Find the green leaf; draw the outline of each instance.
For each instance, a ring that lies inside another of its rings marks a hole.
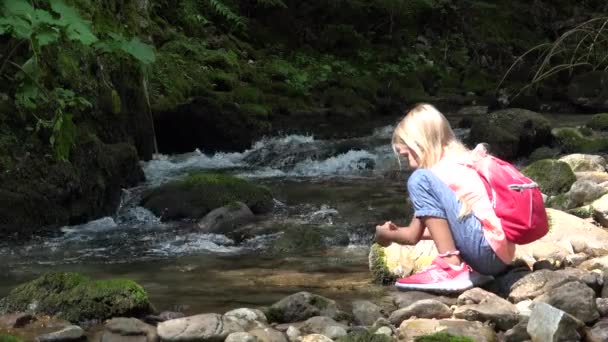
[[[36,109],[37,107],[36,101],[40,96],[40,92],[37,86],[33,84],[25,83],[21,88],[15,95],[16,102],[18,106],[28,109]]]
[[[34,9],[28,1],[24,0],[3,0],[3,14],[6,16],[13,15],[28,16],[32,16],[34,13]]]
[[[53,147],[54,154],[56,159],[64,161],[68,160],[71,149],[74,144],[76,135],[76,127],[73,121],[73,115],[60,112],[53,128],[53,133],[50,139],[51,144]]]
[[[144,43],[140,41],[137,37],[133,37],[131,40],[122,44],[121,49],[125,52],[131,55],[135,58],[141,62],[145,64],[150,64],[154,62],[156,57],[155,56],[154,48],[150,45]]]
[[[72,7],[65,4],[63,0],[50,0],[52,10],[60,15],[61,19],[58,23],[66,26],[66,34],[68,39],[81,42],[82,44],[89,45],[99,40],[92,31],[91,28],[90,21],[82,19],[74,7]]]
[[[59,32],[56,30],[52,28],[47,28],[42,31],[34,36],[35,41],[36,40],[38,47],[41,47],[49,44],[54,42],[58,40],[60,36]]]
[[[52,16],[50,12],[46,11],[47,10],[36,9],[34,13],[34,18],[36,22],[42,24],[57,25],[58,21]]]

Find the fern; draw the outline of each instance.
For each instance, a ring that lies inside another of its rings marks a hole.
[[[223,2],[219,0],[208,0],[208,2],[213,9],[218,14],[226,20],[232,25],[234,29],[239,30],[244,30],[245,26],[244,18],[236,14],[227,6]]]

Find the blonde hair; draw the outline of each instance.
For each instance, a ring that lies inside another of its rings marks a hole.
[[[415,152],[419,166],[423,168],[430,168],[439,162],[445,154],[464,154],[470,152],[456,137],[449,123],[443,114],[438,111],[435,107],[429,104],[424,103],[417,105],[407,113],[407,114],[398,124],[393,134],[392,141],[393,150],[397,153],[397,145],[405,145]]]
[[[405,117],[398,123],[393,133],[392,140],[392,147],[396,154],[398,154],[398,145],[405,145],[416,154],[418,166],[422,168],[430,168],[437,164],[445,155],[468,155],[470,151],[457,139],[448,121],[443,114],[430,104],[423,103],[417,105],[407,113]],[[461,200],[463,203],[459,217],[463,217],[467,215],[471,212],[471,206],[466,202]]]

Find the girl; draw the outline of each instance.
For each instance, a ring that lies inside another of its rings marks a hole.
[[[452,291],[461,291],[473,286],[470,276],[471,269],[488,276],[501,273],[514,258],[515,245],[506,239],[499,220],[495,214],[483,183],[476,171],[465,165],[486,151],[470,151],[458,140],[445,117],[433,105],[421,104],[411,110],[398,124],[393,134],[392,143],[395,153],[404,157],[415,170],[408,179],[407,186],[414,211],[413,219],[408,227],[399,227],[389,221],[376,227],[376,241],[382,246],[387,246],[394,242],[401,244],[414,245],[422,239],[433,239],[439,254],[430,267],[407,278],[398,279],[396,286],[405,289]]]

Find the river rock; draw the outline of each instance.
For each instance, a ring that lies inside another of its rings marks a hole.
[[[520,342],[530,340],[530,336],[527,331],[527,327],[529,319],[529,317],[524,317],[523,319],[510,329],[505,332],[503,336],[503,342]]]
[[[511,328],[519,322],[519,318],[518,311],[515,305],[494,294],[478,288],[474,288],[465,292],[458,297],[458,306],[454,312],[454,317],[464,319],[471,321],[490,322],[494,323],[498,330],[507,330]]]
[[[395,243],[393,243],[387,247],[382,247],[374,243],[370,249],[369,260],[369,267],[375,282],[384,284],[388,284],[398,278],[408,276],[428,266],[437,255],[437,251],[434,242],[426,239],[418,243],[414,246],[406,246]]]
[[[294,342],[299,341],[299,340],[302,335],[301,331],[297,327],[290,325],[287,330],[286,333],[287,337],[290,342]]]
[[[497,342],[497,336],[492,328],[480,322],[455,319],[444,319],[440,320],[432,319],[412,319],[403,321],[399,327],[399,342],[413,341],[416,337],[428,335],[439,332],[469,337],[476,342]]]
[[[570,165],[571,169],[575,172],[605,172],[607,163],[604,157],[598,155],[582,154],[569,154],[558,159],[561,161],[563,161]]]
[[[607,190],[605,186],[596,183],[590,180],[576,180],[572,185],[568,193],[567,193],[571,203],[573,207],[578,207],[590,202],[594,201],[599,198],[607,192]]]
[[[368,326],[373,324],[379,318],[383,317],[383,309],[370,301],[364,300],[357,300],[352,302],[352,312],[354,317],[357,324],[364,325]]]
[[[575,172],[575,177],[576,175],[577,180],[589,180],[593,182],[598,184],[606,182],[608,182],[608,172]]]
[[[238,201],[219,208],[217,208],[206,214],[204,218],[198,222],[198,227],[202,233],[217,234],[221,234],[226,235],[231,233],[236,229],[254,220],[255,216],[248,206],[242,202]]]
[[[592,215],[595,221],[599,223],[604,227],[608,227],[608,193],[591,203]]]
[[[426,292],[418,291],[398,291],[391,294],[393,302],[398,308],[403,308],[408,306],[420,300],[425,299],[434,299],[445,304],[449,306],[455,305],[457,302],[457,298],[453,297],[440,296]]]
[[[85,339],[85,331],[81,327],[74,325],[70,325],[58,331],[38,336],[36,339],[36,342],[60,342],[79,341]]]
[[[596,304],[600,317],[607,317],[608,315],[608,298],[596,298]]]
[[[236,332],[229,334],[224,341],[225,342],[259,342],[258,338],[254,335],[246,332]]]
[[[311,334],[303,337],[302,338],[300,342],[331,342],[334,341],[330,338],[320,334]]]
[[[133,342],[154,342],[158,340],[156,328],[141,321],[135,318],[114,318],[106,322],[104,330],[101,334],[101,341],[114,342],[118,342],[127,339]]]
[[[420,300],[404,308],[399,309],[391,313],[388,320],[393,324],[398,326],[403,321],[411,317],[424,318],[433,318],[438,319],[452,317],[452,310],[446,305],[434,299],[423,299],[425,300]]]
[[[586,331],[586,337],[587,341],[592,342],[608,342],[608,319],[602,319],[592,326],[594,327]]]
[[[581,336],[577,330],[583,325],[577,319],[565,312],[545,303],[540,302],[535,304],[527,326],[527,331],[533,341],[541,341],[545,342],[554,341],[562,341],[566,342],[575,341],[580,341]]]
[[[590,323],[598,319],[599,315],[595,301],[596,297],[593,290],[579,281],[573,281],[554,288],[535,299],[535,302],[543,302],[568,313],[580,320],[586,323]]]
[[[300,331],[304,334],[321,334],[326,336],[332,339],[335,339],[347,335],[347,326],[344,325],[337,322],[331,318],[322,316],[316,316],[308,319],[299,327]]]
[[[571,281],[577,280],[574,276],[553,271],[547,270],[541,270],[529,274],[520,279],[511,286],[511,291],[508,297],[510,301],[516,303],[528,299],[533,299],[544,294],[549,291]]]
[[[8,314],[0,316],[0,328],[9,329],[19,328],[24,326],[28,324],[32,321],[36,319],[34,316],[28,313],[22,313],[18,313]]]
[[[256,337],[258,341],[265,342],[288,342],[287,336],[283,333],[275,329],[268,327],[264,328],[257,328],[249,331],[250,334]]]
[[[239,308],[226,312],[223,316],[226,318],[232,318],[238,321],[240,325],[244,327],[248,330],[254,328],[263,328],[267,322],[267,319],[265,315],[261,310],[255,309],[243,308]]]
[[[286,297],[275,303],[269,308],[266,316],[270,322],[286,323],[303,321],[311,317],[318,316],[325,316],[333,318],[337,317],[339,311],[335,301],[318,295],[307,292],[300,292]]]
[[[542,238],[530,244],[517,246],[516,257],[527,261],[531,260],[535,260],[534,255],[538,256],[543,254],[545,249],[552,244],[560,246],[568,250],[570,254],[582,252],[590,256],[597,255],[603,255],[608,253],[608,232],[590,222],[570,214],[555,209],[547,208],[547,213],[550,220],[550,231]]]
[[[225,318],[221,315],[213,313],[209,313],[185,317],[167,321],[160,323],[157,328],[159,337],[164,341],[175,342],[198,340],[223,340],[231,333],[245,331],[242,327],[229,317]]]

